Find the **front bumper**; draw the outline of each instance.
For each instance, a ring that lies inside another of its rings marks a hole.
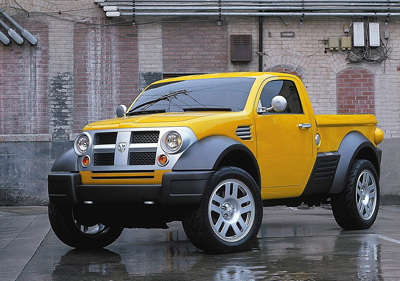
[[[190,171],[180,172],[174,171],[163,174],[162,185],[82,185],[81,176],[79,173],[61,173],[63,172],[51,173],[48,177],[48,190],[50,202],[57,204],[70,205],[82,204],[111,203],[128,203],[174,205],[198,204],[201,200],[207,184],[214,171]]]

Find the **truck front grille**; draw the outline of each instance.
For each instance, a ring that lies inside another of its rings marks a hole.
[[[156,164],[156,156],[157,146],[159,139],[160,131],[122,131],[120,132],[115,132],[95,133],[94,137],[93,156],[93,166],[136,166],[145,165],[147,166]]]

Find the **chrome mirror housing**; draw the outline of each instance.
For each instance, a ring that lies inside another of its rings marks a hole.
[[[271,103],[271,107],[267,108],[268,113],[269,112],[274,111],[280,113],[278,112],[283,112],[287,107],[287,100],[282,96],[276,96],[272,99]]]
[[[127,107],[124,105],[119,105],[116,110],[116,113],[118,117],[123,117],[125,114],[127,110]]]

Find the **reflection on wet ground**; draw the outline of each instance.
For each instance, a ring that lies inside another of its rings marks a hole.
[[[360,231],[342,231],[336,224],[330,210],[319,208],[307,210],[301,210],[279,207],[264,209],[264,221],[257,240],[250,251],[224,255],[208,255],[198,250],[188,241],[180,224],[176,222],[172,223],[169,230],[125,230],[122,236],[112,245],[101,251],[79,251],[68,247],[59,242],[51,230],[17,280],[199,280],[396,280],[400,274],[399,264],[400,252],[400,225],[397,218],[400,213],[400,207],[382,207],[377,223],[370,230]]]

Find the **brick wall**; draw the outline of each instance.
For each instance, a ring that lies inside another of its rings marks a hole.
[[[216,21],[208,22],[201,21],[195,22],[183,22],[163,23],[163,71],[167,73],[196,73],[223,72],[227,70],[228,51],[228,42],[227,27],[226,22],[218,26]]]
[[[74,45],[74,132],[80,132],[84,126],[90,122],[115,117],[115,108],[120,104],[124,104],[129,105],[138,93],[138,53],[137,30],[130,25],[108,25],[104,20],[92,19],[92,25],[80,24],[75,24]]]
[[[17,45],[14,41],[8,46],[0,45],[0,135],[15,134],[39,134],[48,133],[48,101],[47,97],[48,77],[48,64],[49,58],[48,51],[49,47],[48,40],[48,27],[46,23],[38,20],[19,18],[18,20],[21,25],[30,27],[30,31],[38,38],[39,42],[38,46],[31,46],[27,41],[22,45]]]
[[[370,72],[363,69],[354,68],[341,71],[337,76],[337,95],[338,105],[337,110],[338,114],[374,114],[375,109],[374,88],[374,75]]]
[[[273,72],[284,73],[294,75],[300,78],[301,79],[302,77],[303,76],[296,71],[292,69],[278,66],[279,67],[272,68],[271,71]]]

